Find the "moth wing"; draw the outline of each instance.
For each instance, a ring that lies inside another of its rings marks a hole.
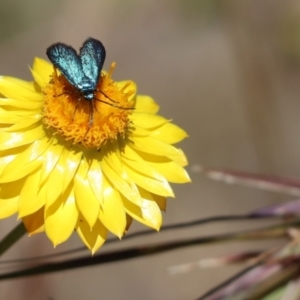
[[[46,53],[49,59],[53,64],[67,79],[73,86],[80,89],[81,85],[80,83],[82,82],[85,76],[82,68],[80,59],[78,55],[75,50],[71,47],[62,43],[56,43],[47,48]]]
[[[88,77],[93,88],[94,90],[99,80],[100,74],[105,60],[106,54],[105,48],[101,42],[95,39],[91,38],[88,38],[84,43],[80,50],[80,56],[82,67],[82,69],[86,77]]]

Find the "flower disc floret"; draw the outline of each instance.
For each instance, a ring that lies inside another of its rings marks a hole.
[[[134,102],[129,100],[134,91],[130,89],[131,82],[121,88],[110,78],[115,67],[114,63],[109,73],[101,75],[101,78],[95,90],[93,100],[86,100],[81,92],[72,85],[69,82],[62,74],[58,74],[55,68],[49,83],[44,89],[45,101],[43,107],[44,123],[46,127],[52,129],[52,134],[57,133],[74,144],[81,144],[87,148],[95,148],[99,149],[103,144],[110,140],[115,140],[120,136],[124,137],[130,122],[129,117],[133,110]]]

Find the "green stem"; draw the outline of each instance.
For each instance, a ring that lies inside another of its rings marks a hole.
[[[7,250],[16,242],[26,233],[26,231],[25,227],[22,222],[19,224],[9,233],[0,241],[0,256]]]

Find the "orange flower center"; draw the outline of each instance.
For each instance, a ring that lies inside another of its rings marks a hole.
[[[129,116],[132,112],[134,105],[134,101],[128,99],[134,92],[134,90],[125,91],[131,83],[129,80],[122,88],[110,78],[115,67],[115,63],[112,63],[110,70],[107,74],[101,74],[101,77],[94,92],[94,98],[90,100],[85,99],[82,93],[76,88],[61,74],[57,74],[57,70],[55,68],[51,80],[44,90],[45,99],[43,109],[44,118],[43,119],[44,123],[48,128],[52,128],[57,133],[74,144],[81,144],[87,148],[95,148],[99,149],[103,144],[109,140],[116,139],[120,136],[125,136],[128,127],[130,122]]]

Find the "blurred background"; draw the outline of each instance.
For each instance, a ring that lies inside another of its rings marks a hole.
[[[169,199],[167,211],[164,215],[164,224],[183,222],[215,215],[242,214],[257,208],[291,199],[286,196],[210,181],[198,172],[199,165],[298,177],[300,172],[300,167],[297,163],[300,151],[300,100],[300,2],[292,0],[230,0],[164,0],[158,1],[116,0],[88,1],[70,0],[34,0],[28,1],[0,0],[0,74],[31,80],[29,68],[35,56],[46,58],[45,50],[50,44],[61,41],[78,49],[86,38],[90,36],[103,41],[107,51],[105,70],[113,60],[118,63],[113,78],[117,80],[131,79],[137,83],[140,94],[151,95],[161,106],[160,114],[171,119],[187,131],[190,137],[180,145],[190,159],[188,169],[193,183],[175,187],[176,199]],[[265,249],[282,241],[266,241],[262,242],[240,242],[191,247],[144,258],[106,265],[0,282],[0,299],[79,299],[194,299],[241,269],[241,266],[194,270],[188,273],[173,275],[168,271],[171,266],[248,249]],[[99,252],[135,245],[229,232],[239,229],[259,227],[267,222],[249,222],[206,225],[191,229],[157,233],[132,241],[124,241],[102,247]],[[75,234],[70,240],[55,249],[44,235],[22,238],[2,259],[15,259],[54,253],[83,246]],[[0,231],[1,239],[16,223],[16,217],[1,221]],[[129,232],[143,230],[141,225],[134,223]],[[90,255],[87,250],[81,254]]]

